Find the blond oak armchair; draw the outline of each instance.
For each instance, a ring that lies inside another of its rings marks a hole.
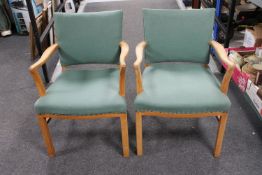
[[[143,41],[136,46],[136,60],[133,65],[135,70],[137,95],[135,100],[136,112],[136,127],[137,155],[143,155],[142,132],[142,117],[149,116],[155,116],[169,118],[191,118],[216,117],[219,123],[216,142],[214,152],[214,157],[219,157],[221,153],[222,144],[228,116],[228,110],[230,105],[230,101],[226,96],[234,67],[234,63],[229,60],[223,46],[215,41],[208,41],[208,37],[199,36],[195,38],[200,40],[204,38],[202,42],[206,40],[207,46],[203,45],[205,49],[209,49],[208,44],[215,50],[218,58],[228,66],[228,67],[221,84],[217,82],[208,67],[207,62],[209,58],[201,60],[202,56],[195,60],[187,56],[182,57],[184,53],[179,54],[178,47],[175,42],[180,41],[179,38],[182,32],[182,38],[187,41],[192,35],[187,36],[183,32],[182,28],[176,25],[176,20],[180,20],[184,21],[189,20],[188,26],[191,30],[190,26],[196,24],[189,19],[199,18],[203,18],[208,22],[212,22],[214,10],[210,9],[200,11],[162,10],[144,9],[144,16],[145,38],[149,42]],[[151,64],[147,64],[143,73],[141,71],[141,65],[145,53],[146,60]],[[158,36],[152,35],[163,30],[167,25],[171,30],[165,29],[166,34],[162,34]],[[209,25],[207,30],[203,35],[211,34],[213,25]],[[175,61],[192,62],[190,63],[162,63],[160,62]],[[165,55],[174,53],[174,59],[165,58]],[[165,41],[168,43],[161,43],[161,45],[156,45],[158,40]],[[177,30],[179,34],[173,33],[173,39],[170,32]],[[163,54],[161,59],[155,55],[159,53]],[[173,49],[168,42],[174,42]],[[162,22],[161,25],[157,21],[165,21],[169,24]],[[172,48],[171,51],[163,47]],[[193,30],[199,30],[196,26]],[[181,59],[175,59],[176,56]],[[194,46],[198,47],[199,43]],[[158,49],[156,53],[154,49]],[[161,51],[162,48],[165,52]],[[154,19],[154,22],[150,21]],[[191,88],[191,82],[193,86]],[[157,60],[157,58],[162,60]]]
[[[40,59],[29,68],[40,97],[35,104],[38,122],[40,127],[46,148],[49,156],[55,156],[55,149],[53,145],[47,122],[48,119],[82,120],[87,119],[112,118],[120,118],[121,124],[123,154],[124,158],[129,156],[129,144],[126,108],[124,96],[125,96],[125,73],[126,65],[125,60],[129,51],[129,47],[127,43],[123,41],[119,42],[119,45],[115,46],[111,44],[113,52],[117,51],[115,60],[118,56],[119,64],[119,68],[96,70],[71,70],[66,68],[70,65],[81,63],[90,63],[89,59],[83,60],[69,60],[70,56],[66,51],[74,52],[74,50],[66,49],[66,44],[67,36],[61,37],[62,30],[64,29],[66,23],[72,21],[74,27],[88,27],[86,26],[78,26],[81,24],[88,25],[89,19],[96,19],[98,23],[103,22],[108,26],[107,21],[112,22],[111,25],[115,32],[112,32],[113,37],[119,36],[118,39],[121,39],[121,33],[119,33],[122,29],[122,11],[114,11],[110,12],[104,12],[85,14],[55,14],[55,23],[58,42],[46,49]],[[60,60],[63,68],[63,72],[51,86],[46,90],[39,73],[38,69],[49,60],[56,51],[59,51],[60,55]],[[80,37],[83,37],[85,43],[87,39],[94,36],[83,35],[79,32]],[[95,49],[92,46],[97,47],[101,42],[97,43],[93,41],[90,52]],[[88,51],[89,48],[82,48],[82,51]],[[79,40],[77,39],[70,42],[79,42]],[[105,32],[106,39],[110,39]],[[91,54],[92,59],[96,53]],[[95,21],[92,25],[98,25]],[[106,50],[104,51],[110,53],[111,51]],[[102,61],[108,63],[106,59]],[[113,43],[118,42],[115,39]],[[80,52],[80,54],[78,58],[82,57]],[[119,46],[119,53],[117,50]]]

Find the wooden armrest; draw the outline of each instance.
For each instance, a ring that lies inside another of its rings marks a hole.
[[[142,92],[143,92],[142,77],[141,69],[140,67],[142,66],[140,66],[142,62],[143,58],[144,49],[146,48],[147,44],[145,41],[143,41],[139,43],[136,47],[136,58],[137,56],[135,63],[134,61],[134,66],[136,78],[136,86],[137,94],[138,94]]]
[[[31,65],[29,69],[31,73],[31,71],[37,69],[47,62],[59,47],[58,44],[54,44],[50,46],[44,51],[44,52],[39,60],[32,65]]]
[[[215,49],[216,54],[221,61],[227,65],[227,70],[224,76],[220,87],[221,91],[225,94],[227,94],[228,89],[231,77],[232,77],[233,72],[235,65],[232,61],[229,60],[226,52],[224,48],[221,44],[213,40],[208,43]]]
[[[120,82],[119,86],[120,88],[119,93],[121,96],[125,96],[125,76],[126,68],[126,64],[125,60],[129,52],[129,48],[128,44],[124,41],[121,41],[120,44],[119,43],[121,49],[120,58],[119,63],[120,61],[120,77],[119,84]]]
[[[125,67],[126,65],[126,64],[125,60],[129,52],[129,48],[128,44],[124,41],[121,41],[120,44],[121,51],[120,58],[120,66],[121,66]]]
[[[139,67],[141,65],[143,58],[144,49],[146,48],[147,44],[145,41],[143,41],[139,43],[136,47],[136,57],[137,57],[135,62],[134,63],[134,67]]]
[[[30,66],[29,71],[31,74],[34,81],[36,85],[36,87],[40,96],[44,96],[46,92],[45,93],[45,88],[40,75],[38,71],[39,68],[48,61],[55,52],[59,47],[58,44],[54,44],[47,48],[43,54],[42,55],[40,59],[32,65]]]

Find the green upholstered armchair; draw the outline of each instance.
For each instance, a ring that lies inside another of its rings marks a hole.
[[[109,11],[107,12],[86,13],[78,14],[71,14],[59,13],[55,14],[55,30],[57,43],[49,47],[38,61],[29,68],[39,93],[40,97],[35,104],[35,108],[42,134],[47,150],[49,156],[55,156],[55,151],[47,124],[47,120],[51,118],[58,119],[77,119],[120,118],[121,122],[123,153],[125,157],[129,157],[129,147],[126,103],[124,98],[125,92],[125,70],[126,68],[125,59],[129,51],[129,47],[122,39],[122,21],[123,15],[122,11]],[[38,69],[58,50],[63,71],[54,83],[46,90],[39,74]],[[68,68],[69,65],[90,64],[92,63],[99,64],[118,64],[120,67],[106,69],[90,70],[77,70]]]
[[[135,100],[136,114],[136,125],[137,155],[143,155],[142,142],[142,117],[147,116],[155,116],[171,118],[189,118],[212,117],[217,117],[219,123],[214,155],[216,158],[220,155],[224,133],[228,116],[228,112],[231,104],[227,94],[228,87],[234,66],[229,60],[223,46],[216,42],[211,40],[214,17],[214,9],[194,10],[169,10],[143,9],[144,19],[144,34],[145,40],[138,44],[136,50],[137,59],[134,64],[136,78],[137,96]],[[209,55],[210,46],[213,47],[219,59],[229,66],[221,84],[217,80],[208,67],[210,53]],[[146,65],[142,75],[140,66],[141,66],[143,55],[144,53]]]

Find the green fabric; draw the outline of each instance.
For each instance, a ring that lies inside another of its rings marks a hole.
[[[187,63],[175,64],[159,63],[157,64],[153,64],[145,69],[143,73],[143,85],[144,91],[136,97],[135,102],[136,110],[141,112],[146,111],[154,111],[174,113],[191,113],[214,112],[227,112],[229,109],[231,104],[227,96],[222,93],[219,88],[219,83],[210,70],[205,68],[199,64]]]
[[[143,10],[144,16],[144,32],[145,40],[148,44],[145,52],[145,56],[146,60],[150,63],[165,62],[173,62],[180,61],[184,62],[209,63],[209,48],[208,41],[210,41],[212,37],[212,32],[214,19],[214,15],[215,9],[210,9],[196,10],[168,10],[146,9]]]
[[[82,64],[94,63],[109,64],[115,64],[119,62],[120,49],[119,44],[122,39],[122,25],[123,11],[104,11],[106,12],[101,12],[79,13],[75,14],[67,13],[56,13],[54,17],[55,21],[55,32],[58,43],[60,47],[59,51],[61,59],[61,64],[65,66],[69,65]]]
[[[75,115],[88,115],[106,113],[126,113],[126,108],[125,99],[119,95],[119,69],[105,69],[103,70],[70,70],[66,71],[60,75],[56,81],[47,89],[47,94],[36,101],[35,108],[38,114],[52,114]]]

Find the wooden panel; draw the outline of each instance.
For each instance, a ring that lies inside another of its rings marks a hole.
[[[38,121],[42,134],[47,150],[49,156],[51,157],[55,156],[55,151],[51,137],[48,127],[47,123],[45,118],[41,116],[38,116]]]
[[[136,114],[136,139],[137,151],[137,155],[140,156],[143,154],[143,146],[142,137],[143,139],[142,134],[142,113],[138,112]]]
[[[38,71],[38,69],[50,59],[52,55],[56,52],[59,47],[58,44],[53,44],[55,45],[52,45],[48,48],[46,50],[42,55],[40,59],[37,62],[30,66],[29,71],[31,74],[34,81],[39,94],[39,96],[44,96],[46,92],[45,89],[45,87],[42,80],[40,75]]]
[[[107,113],[109,114],[104,114],[88,115],[63,115],[49,114],[45,114],[39,115],[45,118],[63,119],[68,120],[66,119],[70,120],[74,119],[75,120],[91,119],[108,118],[116,118],[121,117],[125,115],[124,113]]]
[[[211,117],[215,117],[218,119],[219,125],[218,129],[216,142],[214,150],[214,157],[218,157],[221,155],[221,151],[222,147],[223,139],[227,121],[228,115],[227,113],[215,112],[209,113],[205,113],[185,114],[165,113],[161,112],[136,112],[136,129],[137,149],[137,155],[141,156],[143,154],[143,150],[142,131],[142,117],[147,116],[163,117],[168,118],[196,118]]]
[[[235,65],[232,61],[229,60],[226,52],[223,46],[219,43],[215,41],[210,41],[209,43],[214,49],[218,58],[224,63],[228,66],[227,70],[224,76],[220,87],[221,91],[225,94],[227,94],[229,85],[233,72]]]
[[[183,114],[177,113],[172,113],[156,112],[142,112],[140,113],[144,116],[156,116],[170,118],[198,118],[209,117],[213,116],[214,117],[224,115],[227,113],[219,112],[202,113]]]
[[[121,51],[120,58],[119,63],[120,61],[120,76],[119,89],[120,87],[119,93],[121,96],[125,96],[125,84],[126,76],[125,78],[126,74],[126,63],[125,61],[127,56],[129,52],[129,48],[128,44],[124,41],[121,41],[120,44]]]
[[[143,58],[144,50],[146,46],[146,42],[144,41],[140,42],[136,47],[136,61],[135,61],[133,66],[134,66],[135,73],[136,79],[136,86],[137,94],[141,93],[142,91],[143,93],[142,77],[141,69],[141,65]]]
[[[121,131],[122,139],[123,155],[125,157],[129,157],[129,143],[128,128],[127,115],[125,115],[127,114],[123,115],[120,117],[121,123]]]
[[[221,116],[220,115],[219,125],[217,135],[216,143],[214,151],[214,155],[215,157],[219,157],[221,154],[222,145],[223,141],[224,135],[225,130],[228,117],[228,116],[229,115],[225,114]]]
[[[42,134],[47,150],[49,156],[51,157],[55,156],[55,150],[53,145],[52,140],[48,127],[46,120],[46,119],[50,118],[59,119],[65,119],[72,120],[70,119],[79,120],[87,119],[92,120],[92,119],[109,118],[120,118],[121,124],[122,143],[123,147],[123,156],[125,157],[129,157],[129,138],[128,131],[127,114],[125,113],[110,113],[106,114],[89,115],[85,116],[73,116],[75,115],[70,116],[60,115],[50,114],[38,115],[38,119],[40,128],[41,128]]]

